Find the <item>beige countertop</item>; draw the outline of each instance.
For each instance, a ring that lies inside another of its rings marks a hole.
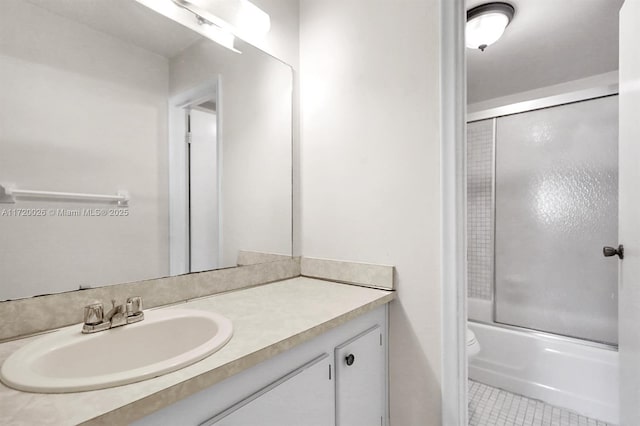
[[[98,425],[103,424],[126,424],[212,385],[270,358],[392,300],[395,296],[394,292],[336,283],[303,277],[299,277],[274,283],[216,295],[171,306],[161,309],[186,308],[209,310],[224,315],[233,322],[234,335],[230,342],[217,352],[203,360],[177,371],[152,379],[117,387],[93,391],[63,394],[40,394],[17,391],[0,384],[0,425],[73,425],[83,423]],[[0,344],[0,363],[15,350],[40,336],[36,336]]]

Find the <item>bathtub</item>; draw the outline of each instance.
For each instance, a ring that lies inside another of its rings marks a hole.
[[[618,352],[605,346],[568,338],[469,321],[468,326],[474,333],[481,347],[481,351],[469,364],[469,377],[473,380],[558,406],[567,408],[585,416],[615,424],[619,422],[618,359]]]

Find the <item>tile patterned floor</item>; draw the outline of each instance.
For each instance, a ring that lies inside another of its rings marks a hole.
[[[614,426],[607,423],[588,418],[568,410],[550,405],[538,400],[528,398],[480,383],[469,380],[469,426]]]

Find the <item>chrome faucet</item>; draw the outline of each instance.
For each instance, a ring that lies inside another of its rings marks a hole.
[[[85,306],[84,311],[84,323],[82,333],[89,334],[141,321],[145,318],[142,309],[142,298],[137,296],[128,298],[125,304],[117,305],[115,299],[112,299],[112,307],[105,315],[102,303],[95,303]]]

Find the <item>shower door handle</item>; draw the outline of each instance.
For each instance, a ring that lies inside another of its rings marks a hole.
[[[603,247],[603,255],[606,257],[611,257],[617,255],[620,259],[624,259],[624,249],[623,245],[619,245],[618,248],[610,247],[607,246]]]

